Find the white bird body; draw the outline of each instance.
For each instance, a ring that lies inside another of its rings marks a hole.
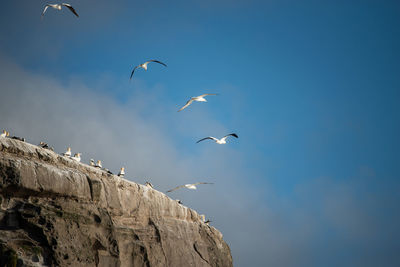
[[[185,187],[189,189],[195,190],[197,189],[196,185],[203,184],[214,184],[212,183],[203,182],[200,182],[192,184],[187,184],[179,186],[176,187],[172,189],[167,191],[167,193],[170,192],[174,191],[181,188]]]
[[[3,131],[0,135],[0,137],[6,137],[7,136],[7,132],[8,131],[4,130]]]
[[[125,169],[123,166],[120,170],[120,173],[119,171],[118,176],[123,177],[124,177],[125,173]]]
[[[229,136],[234,136],[232,137],[238,138],[238,135],[234,133],[230,134],[229,134],[225,136],[220,139],[218,139],[214,137],[211,136],[201,139],[198,141],[196,142],[198,143],[204,140],[210,139],[215,141],[218,144],[225,144],[227,143],[226,140]]]
[[[69,4],[65,3],[60,3],[62,4],[46,4],[46,5],[41,15],[43,19],[43,17],[48,8],[50,7],[57,10],[61,10],[63,6],[68,8],[76,17],[80,17],[79,16],[74,8]]]
[[[95,163],[95,167],[102,168],[102,164],[101,160],[98,160],[96,164]]]
[[[68,147],[66,152],[62,154],[64,155],[62,156],[71,157],[72,153],[71,152],[71,147]]]
[[[131,73],[130,79],[132,79],[134,73],[136,69],[141,68],[147,71],[148,65],[149,63],[153,62],[158,63],[166,67],[168,66],[164,63],[160,61],[156,60],[149,60],[142,64],[138,65],[135,67],[133,69]]]
[[[77,153],[72,157],[70,158],[78,162],[82,161],[81,160],[81,156],[80,158],[81,154],[82,153]]]
[[[194,102],[192,101],[203,102],[207,102],[207,100],[203,97],[210,95],[218,95],[216,94],[204,94],[199,96],[193,97],[192,96],[182,108],[178,110],[178,112],[181,111],[186,108]]]
[[[189,189],[196,190],[197,188],[195,184],[186,184],[185,187]]]

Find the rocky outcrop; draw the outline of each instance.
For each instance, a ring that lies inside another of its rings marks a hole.
[[[180,204],[154,189],[125,180],[100,170],[75,161],[34,145],[7,138],[0,138],[0,266],[164,266],[232,266],[232,259],[228,245],[223,241],[221,232],[203,222],[196,212]]]

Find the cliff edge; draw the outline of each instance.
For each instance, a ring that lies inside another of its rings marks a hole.
[[[8,138],[0,138],[0,266],[158,266],[162,267],[197,266],[232,266],[232,259],[228,245],[223,241],[221,233],[213,227],[206,225],[195,211],[177,203],[164,194],[149,187],[125,180],[85,164],[79,163],[50,151],[31,144]]]

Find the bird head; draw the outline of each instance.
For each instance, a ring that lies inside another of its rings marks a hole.
[[[123,167],[121,167],[121,171],[124,171],[126,169]]]
[[[69,152],[71,152],[71,147],[68,147],[67,150]]]

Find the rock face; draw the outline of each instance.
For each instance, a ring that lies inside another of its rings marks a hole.
[[[232,259],[228,245],[224,242],[220,232],[202,222],[200,216],[193,210],[179,204],[164,194],[148,187],[124,180],[100,170],[59,155],[49,150],[16,140],[0,137],[0,266],[155,266],[170,267],[189,266],[232,266]]]

